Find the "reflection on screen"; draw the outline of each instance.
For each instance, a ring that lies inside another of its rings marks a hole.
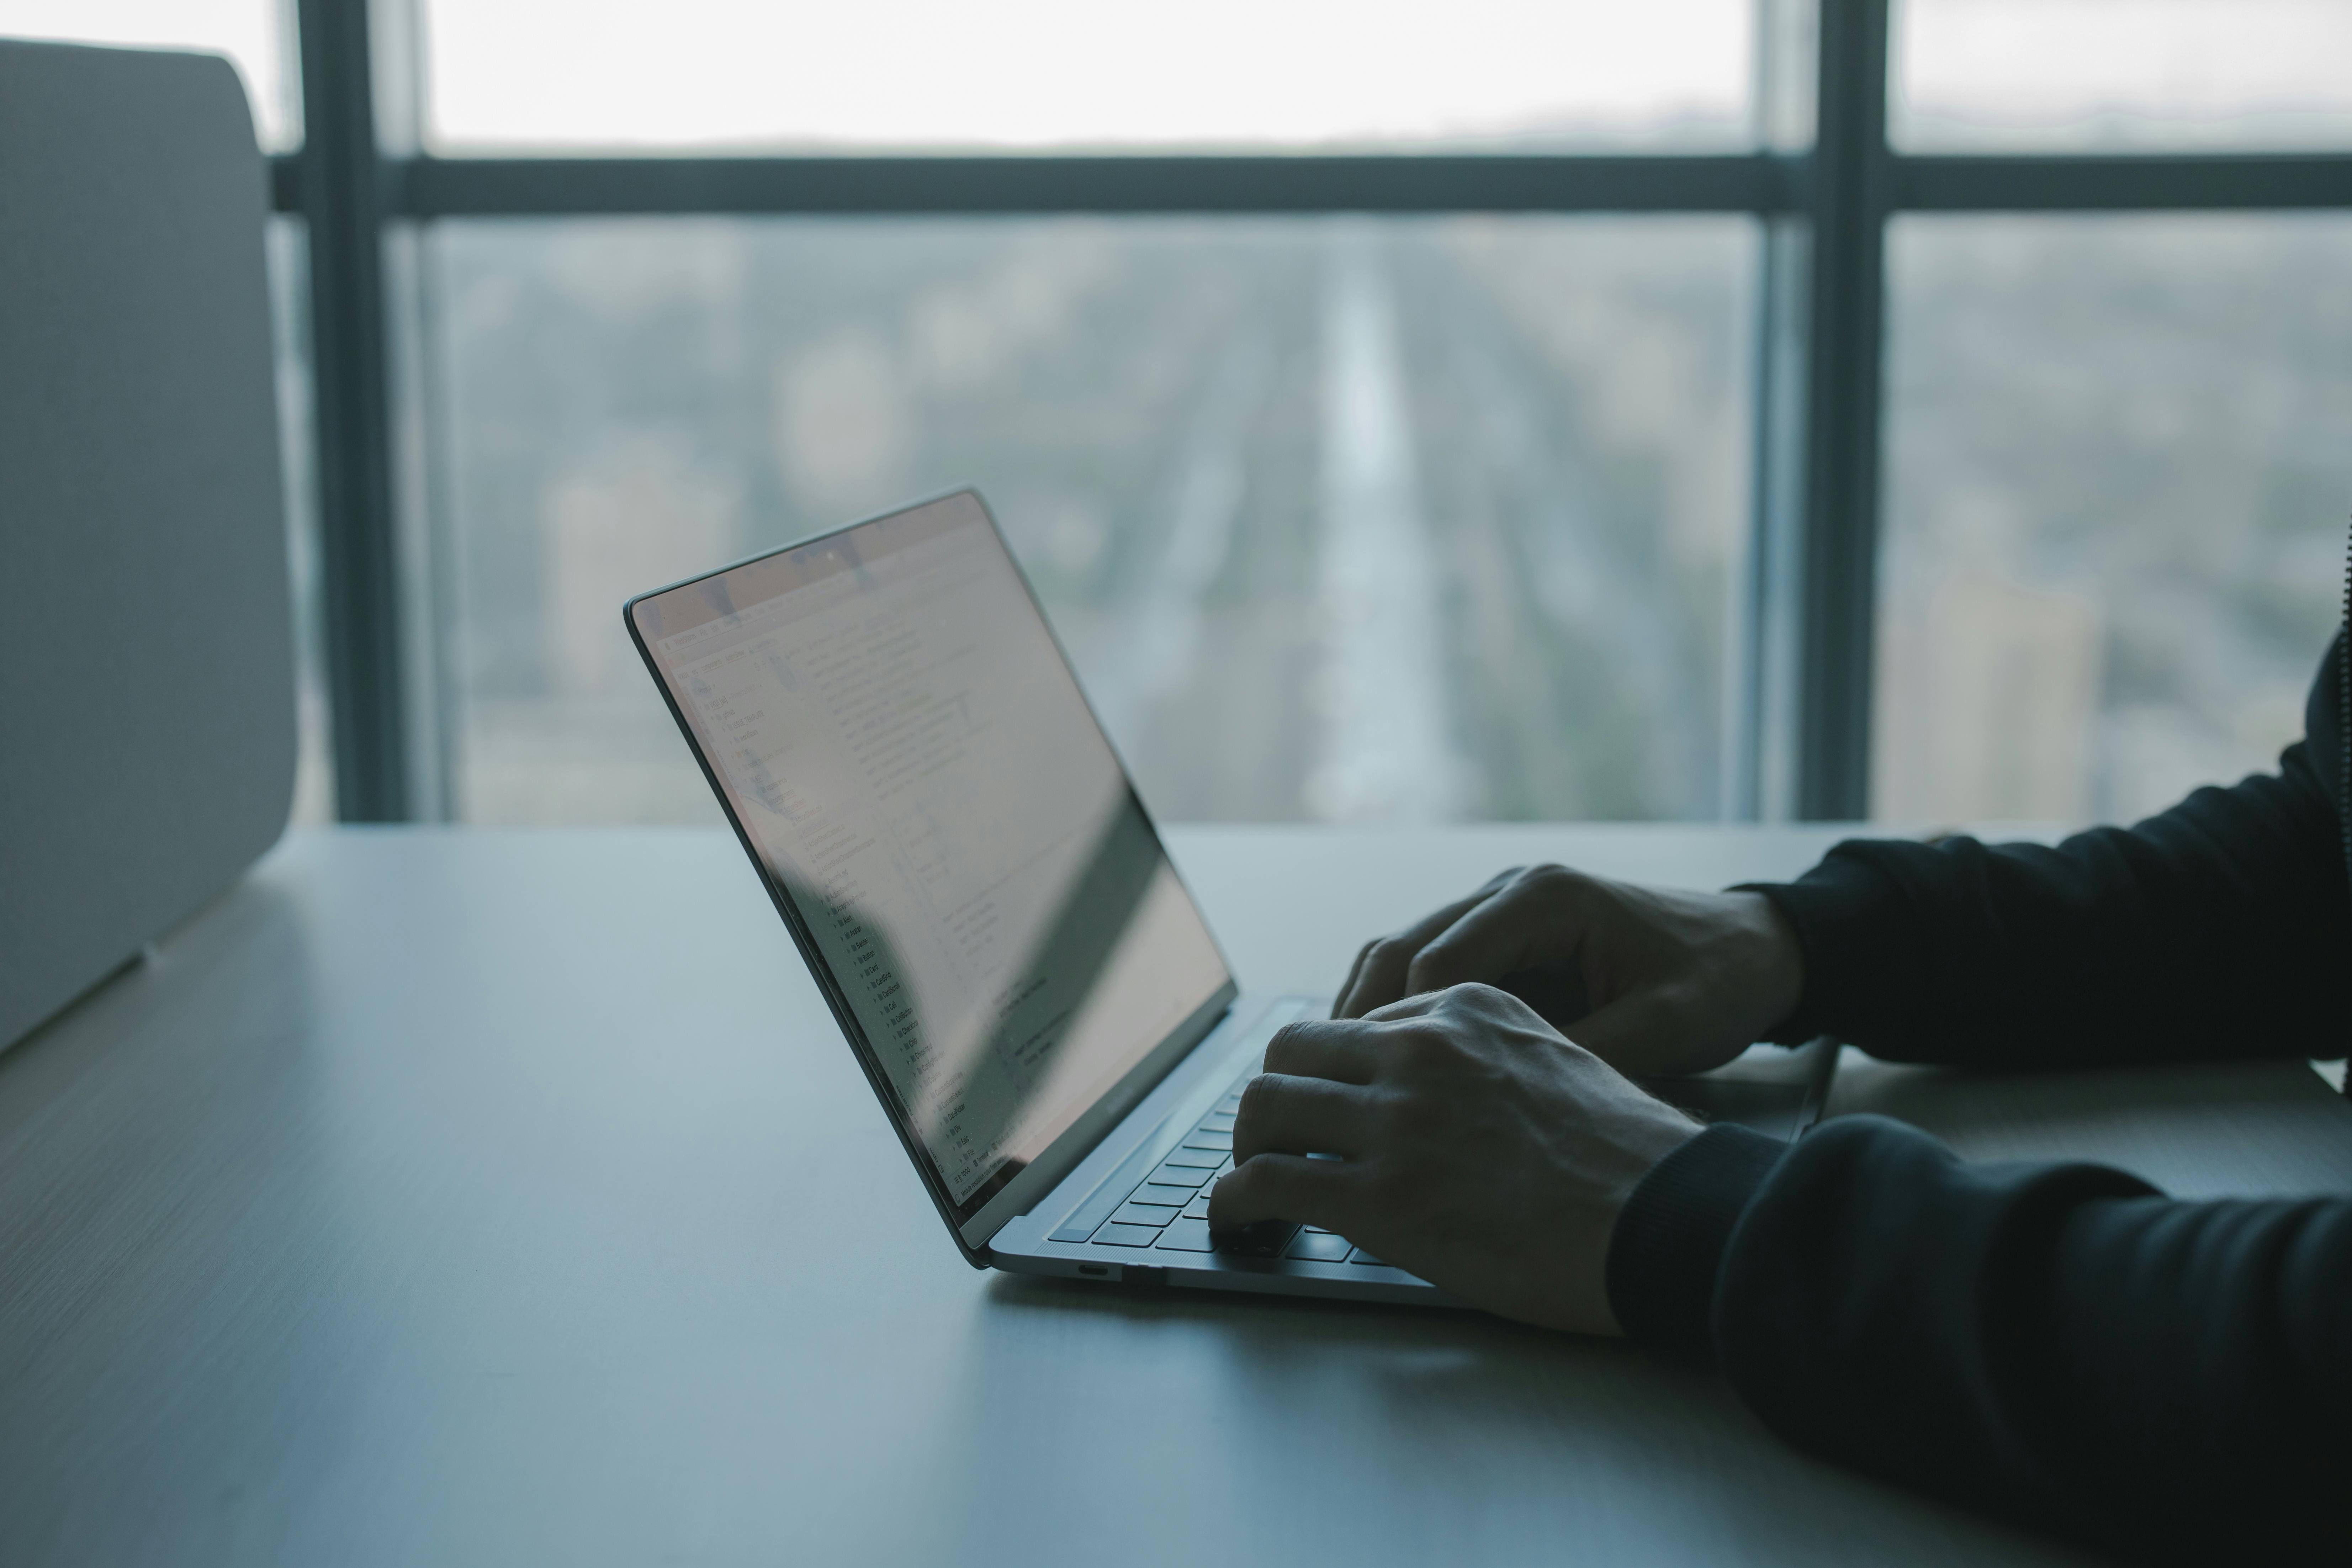
[[[792,899],[944,1185],[967,1215],[1228,981],[1223,958],[1171,868],[977,498],[957,495],[669,591],[635,605],[638,627],[758,854]]]

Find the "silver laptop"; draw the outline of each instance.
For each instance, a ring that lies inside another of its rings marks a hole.
[[[1213,1243],[1205,1215],[1209,1188],[1229,1166],[1237,1096],[1281,1026],[1328,1009],[1313,997],[1246,997],[1175,868],[982,499],[964,489],[630,600],[625,623],[949,1229],[972,1265],[1040,1275],[1443,1304],[1440,1291],[1328,1232],[1281,1226]],[[1827,1069],[1790,1058],[1775,1073],[1703,1085],[1738,1116],[1794,1134],[1817,1111]]]

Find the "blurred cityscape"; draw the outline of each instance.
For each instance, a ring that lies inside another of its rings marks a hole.
[[[1151,807],[1168,819],[1694,818],[1721,815],[1733,595],[1746,528],[1754,235],[1740,219],[1456,219],[1422,222],[500,222],[446,226],[429,252],[447,459],[444,670],[456,812],[475,821],[709,821],[714,808],[617,625],[625,595],[936,489],[976,482],[988,496]],[[2300,729],[2304,686],[2334,626],[2352,476],[2352,220],[2286,216],[1903,219],[1890,239],[1886,495],[1873,810],[1886,821],[2128,818],[2270,763]]]
[[[1150,806],[1167,818],[1245,820],[1707,816],[1718,812],[1729,574],[1744,525],[1752,237],[1740,219],[1408,222],[520,222],[450,225],[433,242],[456,582],[447,633],[457,812],[476,821],[709,820],[708,793],[620,630],[625,595],[934,490],[975,482],[989,499]]]
[[[1882,819],[1933,824],[1987,817],[2128,821],[2168,805],[2191,787],[2274,765],[2280,748],[2302,733],[2305,689],[2340,616],[2352,482],[2352,220],[2339,215],[1906,218],[1890,234],[1887,428],[1873,806]]]

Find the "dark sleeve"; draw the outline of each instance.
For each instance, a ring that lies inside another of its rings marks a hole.
[[[2335,753],[2340,653],[2332,649],[2305,710],[2310,742],[2289,749],[2277,773],[2198,791],[2172,809],[2131,827],[2083,832],[2056,847],[1857,840],[1841,845],[1795,883],[1761,887],[1792,923],[1804,952],[1807,979],[1799,1009],[1773,1036],[1791,1043],[1831,1033],[1888,1059],[1996,1065],[2089,1064],[2224,1057],[2344,1055],[2352,1004],[2352,913],[2336,803],[2315,766]]]
[[[2342,1563],[2352,1551],[2352,1199],[2179,1203],[2119,1172],[2084,1165],[1997,1166],[1964,1163],[1925,1133],[1883,1119],[1855,1116],[1826,1122],[1791,1149],[1737,1125],[1713,1128],[1663,1162],[1633,1194],[1612,1237],[1606,1283],[1614,1311],[1635,1340],[1719,1363],[1748,1404],[1786,1439],[1883,1479],[2143,1557]]]

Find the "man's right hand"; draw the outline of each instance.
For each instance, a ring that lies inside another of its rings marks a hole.
[[[1515,994],[1568,1037],[1628,1075],[1645,1076],[1697,1073],[1726,1063],[1786,1017],[1795,1007],[1803,985],[1801,950],[1784,916],[1762,894],[1684,892],[1609,881],[1553,865],[1505,871],[1470,897],[1444,907],[1404,931],[1365,945],[1341,989],[1334,1017],[1356,1018],[1397,1001],[1465,984],[1488,984]]]

